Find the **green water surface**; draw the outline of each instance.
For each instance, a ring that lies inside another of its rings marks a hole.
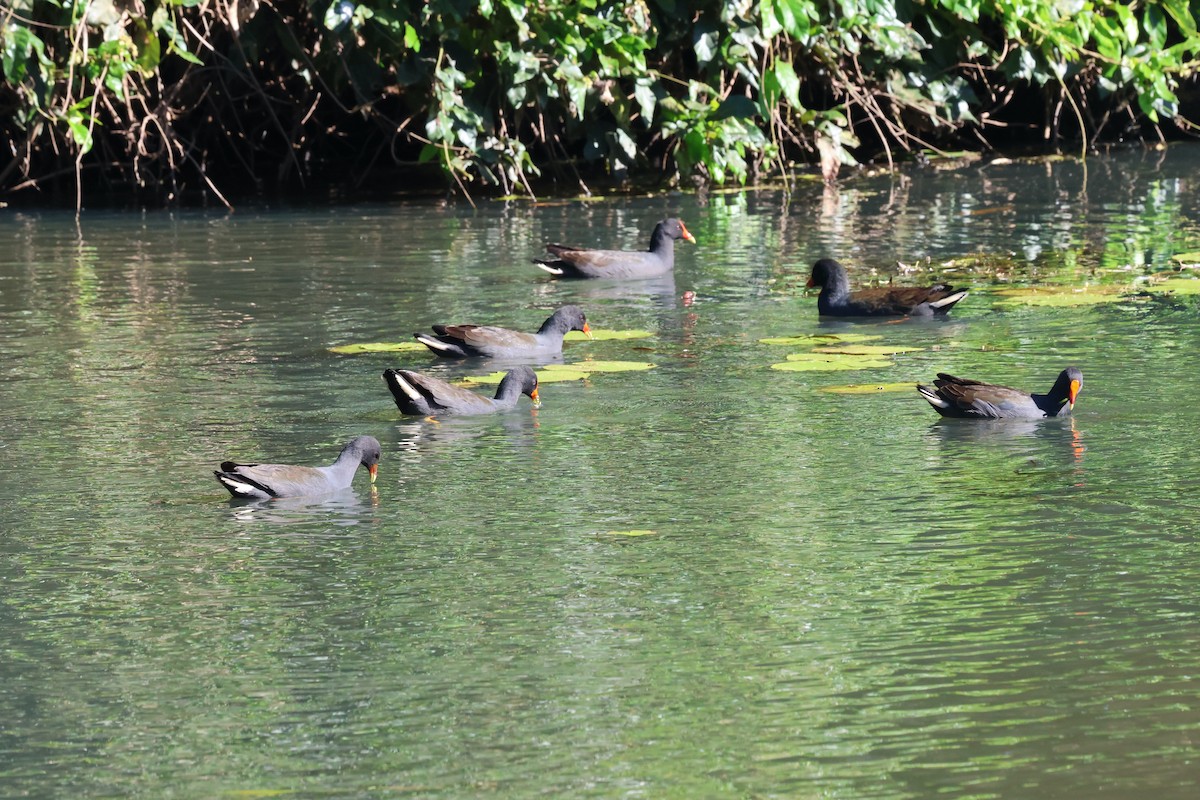
[[[1191,798],[1200,790],[1200,602],[1197,299],[1147,296],[1073,309],[1000,305],[988,289],[1015,283],[1122,285],[1173,266],[1171,255],[1200,248],[1200,149],[1180,147],[1072,162],[983,165],[855,179],[835,193],[802,184],[789,200],[779,191],[544,204],[418,204],[133,214],[0,211],[0,561],[0,797],[448,797]],[[385,367],[408,367],[451,378],[491,371],[415,353],[334,355],[329,346],[405,339],[433,323],[482,322],[534,330],[555,306],[580,303],[595,328],[651,331],[651,338],[567,344],[565,360],[645,360],[656,368],[542,386],[543,408],[439,423],[399,417],[380,375]],[[802,286],[811,262],[826,255],[847,262],[857,283],[918,264],[973,290],[944,324],[820,322]],[[930,381],[939,370],[1043,391],[1072,363],[1086,378],[1073,421],[943,424],[914,391],[843,396],[822,390],[839,384]],[[384,449],[375,492],[363,474],[336,496],[250,505],[232,503],[210,473],[225,458],[327,464],[354,434],[376,435]],[[554,281],[528,263],[545,241],[642,247],[654,221],[678,213],[699,241],[680,245],[674,280],[629,284]],[[890,357],[895,366],[859,371],[786,374],[769,368],[800,349],[758,343],[764,338],[844,331],[920,349]],[[970,255],[1003,265],[986,274],[953,267]]]

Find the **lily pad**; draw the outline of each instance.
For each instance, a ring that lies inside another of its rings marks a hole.
[[[1000,295],[999,302],[1003,304],[1048,307],[1071,307],[1101,304],[1121,301],[1122,297],[1116,289],[1109,290],[1093,287],[1086,289],[1075,289],[1064,287],[1022,287],[997,290],[996,294]]]
[[[1182,253],[1171,256],[1172,260],[1188,265],[1200,265],[1200,252],[1188,252],[1186,253]]]
[[[835,386],[821,387],[821,391],[848,395],[885,393],[909,391],[914,391],[915,382],[911,382],[891,383],[859,384],[854,384]]]
[[[591,337],[593,341],[625,340],[649,338],[653,336],[652,332],[641,330],[605,330],[591,329]],[[564,338],[565,341],[588,341],[588,337],[580,331],[569,331]]]
[[[800,346],[817,346],[841,343],[861,342],[875,340],[882,338],[881,336],[856,333],[830,333],[828,334],[817,334],[786,337],[774,337],[759,339],[760,343],[771,345]]]
[[[1168,279],[1159,283],[1149,285],[1145,287],[1148,291],[1158,293],[1170,293],[1178,295],[1195,295],[1200,294],[1200,280],[1188,278],[1177,277]]]
[[[328,348],[330,352],[341,354],[356,354],[382,352],[427,352],[428,348],[420,342],[411,342],[383,343],[359,343],[337,346]]]
[[[555,365],[554,369],[535,370],[539,384],[580,380],[584,380],[590,376],[590,372],[583,369],[574,369],[564,365]],[[459,381],[459,385],[470,386],[478,385],[499,384],[506,375],[508,371],[496,371],[486,375],[472,376],[465,377]]]
[[[649,370],[657,366],[652,363],[644,362],[609,360],[594,360],[586,359],[586,360],[571,364],[550,364],[545,366],[544,370],[549,372],[566,371],[608,372],[621,372]]]
[[[655,535],[657,531],[651,530],[630,530],[616,531],[605,531],[603,535],[614,536],[637,537]]]
[[[851,344],[817,348],[814,352],[821,353],[866,356],[872,356],[889,355],[923,350],[924,348],[911,346],[897,345],[863,345]]]
[[[891,367],[895,362],[876,357],[818,353],[797,353],[787,355],[787,362],[770,365],[772,369],[797,372],[852,370]]]

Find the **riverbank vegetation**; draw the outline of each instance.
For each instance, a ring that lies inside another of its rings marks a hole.
[[[229,203],[233,197],[279,191],[449,188],[463,195],[585,192],[633,177],[662,186],[740,184],[812,165],[831,181],[842,166],[869,161],[891,164],[916,152],[1040,143],[1083,152],[1097,143],[1188,134],[1200,39],[1191,3],[1015,0],[743,0],[526,3],[522,0],[309,0],[9,0],[0,11],[0,199],[51,202],[107,197],[154,205],[202,196]]]

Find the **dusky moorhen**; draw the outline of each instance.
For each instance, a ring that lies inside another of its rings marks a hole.
[[[545,245],[550,257],[534,259],[535,264],[554,275],[576,278],[603,278],[636,279],[655,277],[672,271],[674,263],[674,241],[681,238],[694,244],[695,240],[682,221],[676,218],[668,218],[657,224],[651,237],[649,251],[630,251],[589,249],[552,243]]]
[[[540,405],[537,376],[531,368],[523,366],[509,371],[501,381],[493,398],[485,397],[440,379],[401,369],[388,369],[382,374],[400,411],[405,414],[420,416],[486,414],[515,408],[520,394],[528,395],[536,407]]]
[[[917,317],[944,316],[958,302],[967,296],[967,290],[957,291],[947,285],[937,285],[930,287],[878,287],[851,292],[848,277],[842,265],[833,259],[821,259],[814,264],[807,287],[822,287],[818,299],[819,314],[823,316],[912,316]]]
[[[330,493],[349,487],[359,465],[367,467],[372,484],[376,481],[377,465],[381,456],[380,444],[373,436],[359,436],[347,443],[334,463],[330,466],[314,467],[273,464],[241,464],[230,461],[223,462],[214,474],[234,497],[260,499],[303,496]]]
[[[437,355],[449,358],[473,357],[514,358],[553,356],[561,354],[565,333],[576,329],[590,336],[590,330],[583,311],[576,305],[567,305],[558,309],[547,319],[536,333],[525,333],[499,327],[468,324],[458,325],[432,325],[435,335],[415,333],[415,337]]]
[[[1012,388],[959,378],[939,372],[933,387],[917,384],[917,390],[942,416],[975,419],[1066,417],[1072,413],[1074,403],[1082,387],[1082,374],[1078,368],[1070,367],[1061,372],[1052,388],[1045,394],[1031,394]]]

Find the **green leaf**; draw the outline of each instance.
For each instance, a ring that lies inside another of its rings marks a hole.
[[[403,40],[406,47],[413,52],[420,52],[420,39],[416,30],[411,24],[406,22],[404,25],[404,35]]]
[[[644,362],[606,360],[594,360],[588,359],[580,362],[569,364],[550,364],[545,366],[544,370],[551,372],[563,371],[610,372],[644,371],[654,368],[656,364]]]
[[[799,98],[800,80],[792,64],[786,61],[776,61],[767,74],[773,78],[791,107],[799,111],[804,110]]]
[[[783,371],[795,371],[799,372],[818,371],[836,371],[880,368],[893,366],[894,362],[884,359],[864,356],[812,353],[798,353],[787,355],[787,362],[770,365],[772,369]]]
[[[591,329],[591,340],[597,341],[618,340],[626,340],[648,338],[653,336],[652,332],[641,330],[613,330]],[[589,341],[588,336],[580,331],[569,331],[564,338],[565,341]]]
[[[761,343],[771,345],[800,346],[811,346],[828,345],[840,342],[861,342],[882,339],[880,335],[870,335],[855,333],[830,333],[828,334],[819,334],[766,338],[757,340]]]
[[[652,125],[657,99],[651,79],[646,77],[639,77],[635,82],[634,95],[639,107],[643,124],[649,129]]]
[[[1158,283],[1147,285],[1146,290],[1157,293],[1169,293],[1179,295],[1200,295],[1200,279],[1191,278],[1176,277]]]
[[[591,374],[581,369],[571,369],[563,365],[555,365],[559,368],[552,370],[535,370],[540,383],[546,383],[563,382],[587,379]],[[469,376],[462,379],[458,384],[466,386],[500,384],[508,371],[497,371],[485,375]]]
[[[814,352],[821,353],[867,356],[889,355],[920,351],[925,348],[900,345],[873,345],[847,344],[817,348]]]
[[[855,384],[820,387],[820,391],[846,395],[855,395],[889,393],[912,391],[916,388],[914,382],[899,382],[897,383],[879,383]]]
[[[995,293],[1000,295],[998,303],[1010,305],[1024,305],[1048,307],[1070,307],[1119,302],[1122,298],[1117,289],[1106,290],[1095,287],[1086,288],[1052,287],[1026,287],[999,290]]]
[[[355,354],[385,352],[428,352],[428,347],[418,342],[399,342],[395,343],[359,343],[330,347],[328,351],[339,354]]]

